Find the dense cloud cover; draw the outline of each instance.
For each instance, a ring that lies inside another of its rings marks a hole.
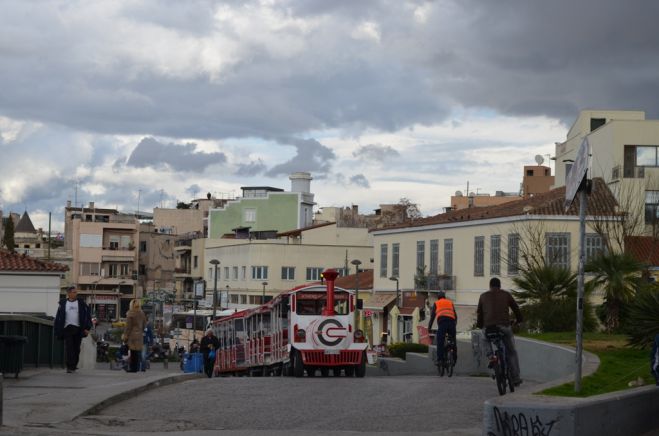
[[[164,0],[93,2],[78,0],[31,2],[5,1],[0,19],[0,207],[6,212],[27,210],[40,221],[49,210],[59,215],[67,198],[133,211],[139,198],[143,209],[190,198],[184,187],[197,185],[200,193],[229,193],[249,184],[288,187],[287,173],[309,170],[315,177],[312,187],[320,206],[362,203],[362,210],[406,197],[419,202],[424,213],[433,213],[449,202],[448,196],[469,181],[487,191],[518,189],[523,165],[533,163],[534,154],[553,154],[553,142],[565,139],[566,128],[583,108],[641,109],[651,118],[659,118],[658,31],[655,24],[659,3],[636,0],[624,2],[605,0],[534,2],[511,0],[488,2],[469,0],[368,0],[180,1]]]

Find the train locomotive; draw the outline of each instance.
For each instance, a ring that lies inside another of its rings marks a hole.
[[[366,369],[366,352],[367,344],[363,332],[355,327],[355,313],[357,306],[354,292],[340,288],[335,288],[334,283],[338,273],[330,268],[322,273],[326,284],[299,287],[278,295],[270,301],[258,307],[245,310],[214,320],[212,327],[219,340],[220,346],[216,353],[214,372],[218,375],[239,375],[262,376],[277,375],[301,377],[306,373],[310,377],[315,376],[318,370],[323,377],[330,374],[363,377]]]

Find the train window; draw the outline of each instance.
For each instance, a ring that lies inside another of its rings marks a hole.
[[[269,313],[265,313],[263,314],[262,315],[262,325],[261,323],[262,331],[264,331],[266,333],[268,333],[270,329],[270,315]]]
[[[299,315],[321,315],[326,303],[326,299],[309,300],[297,300],[297,308],[296,313]],[[334,309],[337,315],[345,315],[349,313],[349,309],[348,300],[335,300]]]

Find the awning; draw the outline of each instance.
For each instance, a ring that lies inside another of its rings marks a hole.
[[[393,302],[396,298],[396,294],[389,292],[374,292],[368,299],[364,299],[364,309],[368,309],[377,311],[381,311],[388,305]]]

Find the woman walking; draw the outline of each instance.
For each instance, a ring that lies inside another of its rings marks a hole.
[[[143,334],[146,323],[146,317],[144,313],[141,309],[141,301],[136,299],[131,301],[129,310],[126,316],[126,327],[122,339],[127,342],[128,347],[130,351],[129,366],[128,372],[138,372],[141,358],[141,351],[143,347]]]

